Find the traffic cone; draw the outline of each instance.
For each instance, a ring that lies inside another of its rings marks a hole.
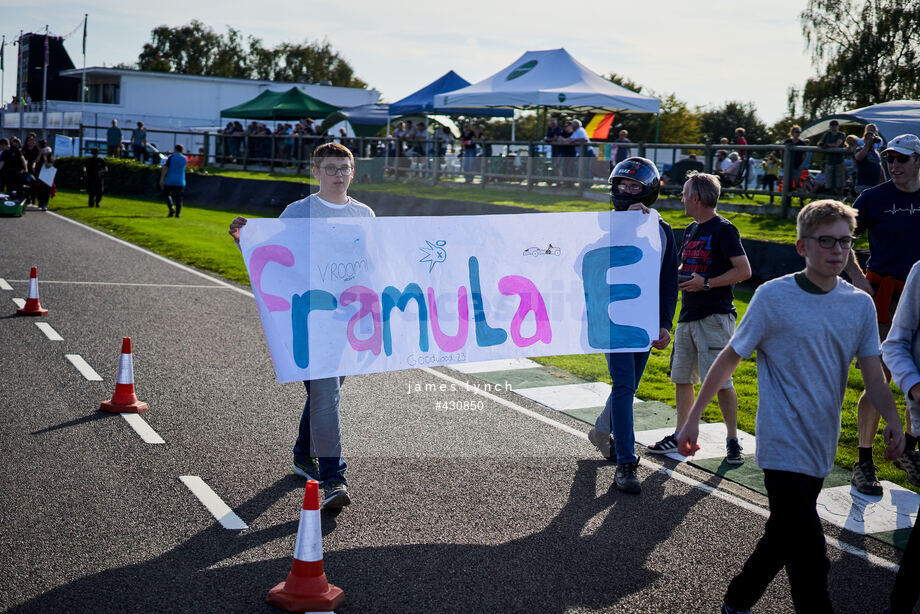
[[[48,310],[42,308],[39,301],[39,297],[37,277],[37,268],[31,266],[28,295],[25,305],[17,310],[17,315],[43,316],[47,314]]]
[[[323,567],[323,560],[319,492],[319,483],[315,480],[309,480],[306,484],[305,493],[298,530],[292,567],[287,579],[270,590],[267,597],[267,603],[290,612],[319,611],[329,612],[344,601],[344,594],[342,589],[328,583]]]
[[[100,410],[115,413],[139,413],[149,409],[147,403],[139,401],[135,393],[131,341],[130,337],[124,337],[123,341],[119,366],[116,381],[115,391],[112,398],[100,404]]]

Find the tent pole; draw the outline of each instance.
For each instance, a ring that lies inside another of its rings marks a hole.
[[[655,131],[655,143],[659,143],[660,118],[660,112],[656,114]]]

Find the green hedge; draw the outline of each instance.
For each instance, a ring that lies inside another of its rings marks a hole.
[[[108,171],[104,178],[106,192],[130,196],[156,196],[159,192],[159,182],[161,167],[145,165],[131,160],[125,160],[106,158],[105,160]],[[55,159],[55,166],[57,170],[55,181],[57,187],[63,189],[79,190],[84,188],[82,168],[85,158],[75,157],[61,157]],[[187,174],[201,174],[202,170],[196,167],[186,167]]]

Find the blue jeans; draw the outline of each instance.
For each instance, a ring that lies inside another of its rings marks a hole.
[[[649,356],[650,351],[631,353],[605,353],[609,373],[613,382],[611,393],[606,402],[604,409],[597,419],[595,427],[598,432],[613,434],[618,464],[634,462],[638,462],[638,457],[634,454],[635,438],[633,427],[633,404],[636,392]]]
[[[304,382],[308,395],[300,422],[298,438],[293,449],[294,460],[306,464],[310,457],[317,457],[320,469],[320,481],[325,482],[329,480],[347,482],[344,475],[347,466],[341,456],[342,451],[339,408],[340,396],[340,388],[346,377],[334,377]]]

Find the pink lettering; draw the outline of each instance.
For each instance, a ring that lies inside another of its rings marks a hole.
[[[444,334],[440,327],[439,320],[433,288],[429,287],[427,293],[432,333],[438,346],[442,351],[449,352],[457,351],[465,345],[468,335],[469,321],[467,292],[466,287],[460,286],[458,290],[458,333],[452,336]]]
[[[364,286],[354,285],[343,291],[339,298],[339,305],[346,306],[356,301],[360,301],[360,308],[349,320],[346,333],[348,341],[352,348],[358,351],[370,350],[375,355],[379,355],[381,351],[382,339],[382,326],[381,305],[378,295],[372,290]],[[355,327],[360,320],[369,314],[372,318],[373,326],[373,334],[368,339],[359,339],[355,332]]]
[[[541,294],[531,280],[522,276],[510,275],[501,278],[498,285],[501,293],[505,295],[516,294],[520,296],[520,303],[516,312],[511,321],[510,330],[513,342],[519,347],[526,347],[540,341],[549,344],[552,338],[552,332],[545,304]],[[524,337],[521,333],[521,325],[529,312],[534,312],[536,323],[536,333],[530,337]]]
[[[256,248],[252,253],[249,260],[251,276],[254,288],[261,298],[268,312],[290,310],[290,303],[282,297],[263,292],[261,288],[261,279],[264,268],[272,261],[287,267],[293,266],[295,261],[293,253],[285,247],[278,245],[268,245]]]

